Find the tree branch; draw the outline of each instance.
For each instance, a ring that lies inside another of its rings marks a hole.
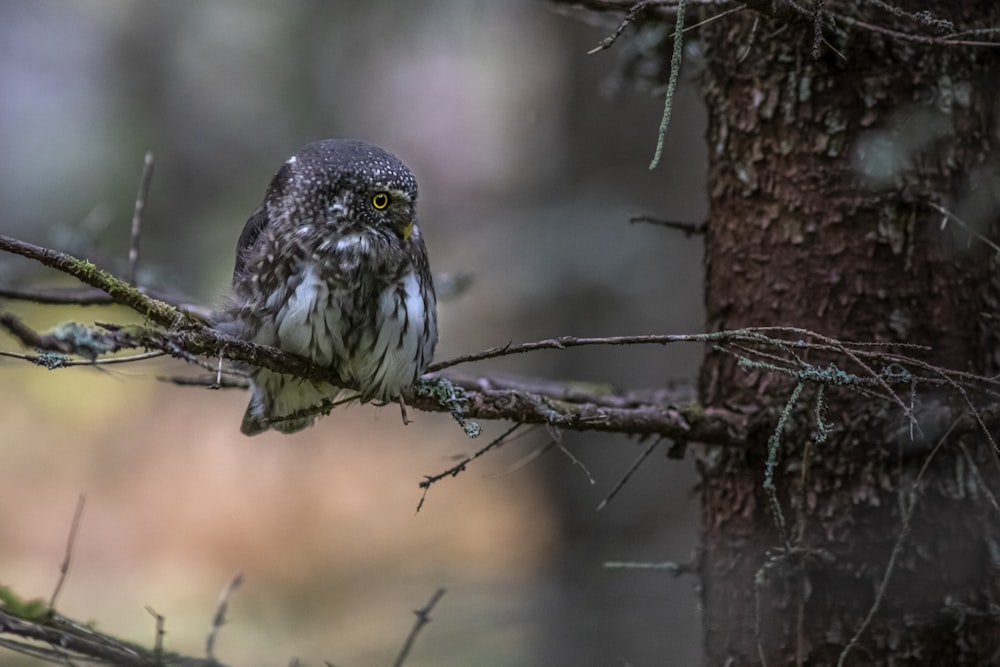
[[[151,667],[155,665],[182,664],[186,667],[226,667],[215,660],[190,657],[172,653],[164,653],[160,662],[153,653],[138,645],[122,641],[56,614],[37,620],[27,620],[8,613],[0,606],[0,635],[11,635],[22,639],[47,644],[48,647],[17,640],[4,639],[0,644],[9,649],[62,664],[72,664],[70,659],[88,658],[97,659],[121,667]]]
[[[918,423],[904,397],[917,384],[951,388],[960,394],[970,414],[959,421],[987,431],[996,423],[992,410],[978,410],[969,399],[968,391],[980,392],[994,402],[1000,392],[1000,380],[934,366],[897,350],[920,352],[922,348],[904,345],[840,341],[809,330],[792,327],[757,327],[698,334],[585,337],[566,336],[519,344],[509,344],[431,364],[423,380],[403,394],[404,403],[416,409],[451,413],[474,436],[478,428],[465,420],[494,419],[573,430],[587,430],[667,437],[675,441],[734,446],[744,443],[750,425],[748,416],[725,410],[704,410],[696,405],[691,387],[627,393],[603,385],[520,378],[443,374],[439,371],[462,364],[515,354],[598,345],[664,345],[678,343],[710,344],[734,356],[743,368],[785,375],[799,382],[852,388],[897,404],[914,425]],[[106,292],[111,299],[143,315],[156,326],[101,324],[90,327],[68,323],[46,334],[37,333],[10,313],[0,313],[0,324],[28,346],[94,359],[125,349],[160,351],[205,368],[204,356],[214,360],[212,366],[224,359],[352,389],[333,370],[316,367],[303,357],[223,335],[168,303],[152,298],[131,285],[73,256],[0,235],[0,249],[41,262]],[[333,406],[325,403],[295,416],[326,414]],[[218,373],[210,386],[219,386]]]
[[[661,435],[667,438],[727,445],[737,445],[745,436],[746,420],[739,415],[722,411],[702,411],[693,405],[694,393],[690,386],[675,390],[658,390],[618,393],[607,387],[582,383],[482,376],[433,374],[424,378],[432,382],[441,378],[462,390],[461,416],[470,419],[495,420],[510,420],[526,424],[544,424],[568,430],[613,432],[637,435]],[[406,405],[425,411],[448,411],[450,407],[437,397],[422,391],[420,385],[406,393]]]
[[[143,294],[139,289],[86,261],[58,251],[38,246],[0,234],[0,250],[5,251],[28,258],[72,276],[84,283],[103,291],[116,303],[129,307],[153,322],[162,326],[175,327],[190,321],[190,317],[185,313],[166,303]]]

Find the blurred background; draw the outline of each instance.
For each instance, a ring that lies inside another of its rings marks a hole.
[[[436,273],[472,274],[472,288],[440,305],[440,359],[505,343],[557,336],[695,332],[701,329],[701,242],[627,219],[636,213],[696,222],[705,218],[703,113],[688,81],[679,89],[662,165],[648,172],[662,107],[662,91],[638,91],[621,78],[628,46],[586,54],[615,28],[560,16],[542,1],[433,0],[349,2],[214,0],[5,0],[0,7],[0,232],[88,257],[102,267],[121,271],[127,252],[129,223],[144,152],[155,152],[156,165],[142,233],[141,284],[177,290],[200,304],[217,303],[230,281],[236,239],[277,167],[302,144],[324,137],[361,137],[397,153],[419,177],[421,223]],[[155,627],[145,605],[166,617],[166,648],[200,656],[219,592],[237,571],[246,575],[216,646],[218,659],[233,665],[286,665],[291,658],[346,667],[392,663],[420,608],[440,585],[447,588],[407,665],[691,665],[699,660],[699,624],[693,580],[660,573],[604,570],[604,561],[689,561],[696,546],[698,512],[691,461],[666,460],[662,444],[603,512],[594,511],[647,444],[611,435],[566,433],[562,443],[588,472],[555,447],[536,457],[550,438],[541,428],[476,461],[463,475],[435,484],[417,515],[422,476],[441,472],[503,431],[508,424],[486,423],[480,440],[470,440],[447,415],[420,414],[404,429],[395,408],[354,407],[338,410],[301,435],[243,438],[238,429],[247,394],[168,385],[157,375],[198,371],[164,362],[47,371],[16,360],[0,358],[0,581],[25,597],[49,597],[56,580],[77,496],[86,493],[87,504],[58,611],[130,640],[152,645]],[[509,373],[643,388],[694,378],[702,349],[674,346],[545,352],[459,368],[464,372]],[[0,303],[40,329],[65,321],[121,321],[135,318],[118,308],[59,308],[8,301]],[[54,273],[7,256],[0,257],[0,285],[29,287],[73,285]],[[0,335],[0,350],[20,351],[14,340]],[[6,652],[2,664],[37,664]]]

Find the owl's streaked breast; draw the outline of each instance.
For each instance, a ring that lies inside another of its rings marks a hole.
[[[417,186],[412,173],[397,157],[375,146],[354,140],[326,140],[307,145],[281,167],[272,180],[262,204],[249,218],[238,242],[231,309],[217,326],[226,333],[298,354],[331,371],[329,381],[309,381],[260,368],[251,370],[251,399],[240,430],[251,436],[271,428],[290,434],[311,424],[313,417],[297,413],[316,405],[326,405],[344,392],[365,401],[398,401],[404,389],[414,383],[432,358],[437,338],[435,295],[426,250],[416,218]]]

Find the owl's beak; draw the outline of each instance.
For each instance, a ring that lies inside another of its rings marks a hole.
[[[410,220],[401,228],[400,233],[403,241],[407,241],[412,234],[414,224],[412,220]]]

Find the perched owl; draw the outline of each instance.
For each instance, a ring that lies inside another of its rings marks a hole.
[[[325,140],[309,144],[287,160],[271,181],[261,205],[247,222],[238,242],[231,302],[217,326],[221,331],[242,339],[298,354],[335,373],[341,383],[308,381],[257,367],[251,371],[252,393],[240,430],[250,436],[271,428],[289,434],[313,424],[313,417],[290,417],[297,412],[339,397],[385,402],[400,400],[400,391],[414,383],[432,359],[437,339],[436,300],[424,240],[416,220],[417,185],[413,174],[396,156],[378,147],[357,140]]]

